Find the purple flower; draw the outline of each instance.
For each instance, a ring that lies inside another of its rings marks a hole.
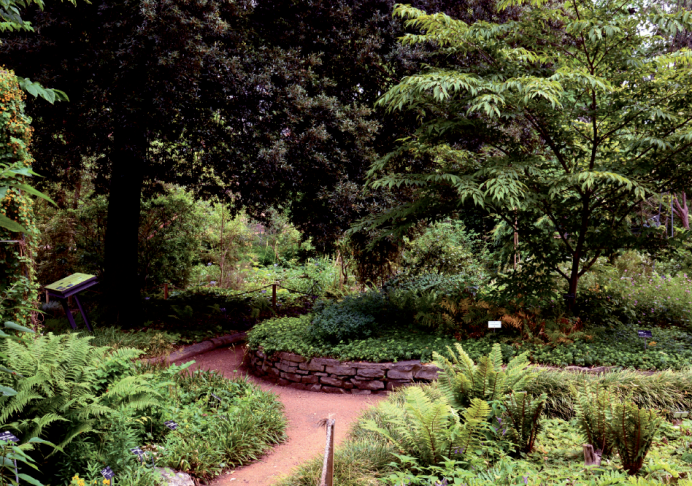
[[[523,476],[524,484],[528,484],[528,476]]]

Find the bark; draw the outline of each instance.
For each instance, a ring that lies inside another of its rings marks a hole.
[[[144,133],[134,128],[122,128],[113,133],[113,142],[111,156],[112,170],[105,243],[105,259],[104,286],[109,320],[117,321],[122,327],[133,327],[142,321],[140,290],[140,280],[138,274],[138,237],[144,167],[145,163],[146,138]]]
[[[689,219],[689,210],[687,205],[686,194],[687,193],[683,192],[681,194],[682,202],[682,206],[677,196],[673,198],[675,207],[675,214],[681,221],[683,226],[686,230],[690,230]]]

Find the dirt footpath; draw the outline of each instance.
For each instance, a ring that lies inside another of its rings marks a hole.
[[[345,438],[353,422],[367,409],[386,397],[381,395],[370,396],[343,394],[330,394],[297,390],[276,385],[248,374],[247,369],[241,368],[244,346],[218,349],[195,357],[195,368],[216,370],[228,377],[240,374],[247,375],[264,390],[276,393],[284,405],[288,424],[287,430],[288,440],[272,449],[269,454],[256,462],[219,477],[213,482],[211,486],[232,486],[237,485],[270,486],[279,478],[290,473],[293,468],[324,452],[325,443],[325,430],[317,425],[320,419],[330,417],[336,419],[336,431],[335,440],[337,445]]]

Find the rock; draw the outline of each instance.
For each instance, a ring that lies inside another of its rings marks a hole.
[[[385,374],[385,370],[382,368],[377,369],[359,369],[356,376],[359,378],[383,378]]]
[[[387,371],[387,378],[394,380],[407,380],[411,381],[413,379],[413,375],[412,371],[401,371],[397,369],[391,369]]]
[[[313,374],[316,376],[329,376],[329,374],[328,373],[320,372],[314,372]]]
[[[310,373],[311,372],[304,370],[298,369],[294,371],[295,373],[303,375],[309,375]]]
[[[322,386],[318,384],[311,384],[306,386],[305,390],[315,392],[320,392],[322,388]]]
[[[587,368],[576,366],[568,366],[564,368],[565,371],[576,372],[586,372],[591,371]]]
[[[351,392],[351,394],[360,395],[369,395],[373,393],[369,390],[361,389],[352,389]]]
[[[281,352],[280,351],[279,356],[282,360],[291,362],[296,363],[302,363],[306,361],[306,360],[307,359],[302,356],[296,354],[285,352]]]
[[[340,361],[336,359],[326,358],[313,358],[311,361],[312,364],[317,366],[321,365],[326,366],[336,366],[340,364]]]
[[[343,381],[335,378],[329,377],[320,377],[320,383],[326,385],[328,385],[338,387],[342,387],[343,385]]]
[[[282,378],[277,381],[279,382],[277,382],[279,386],[286,386],[293,383],[283,378]]]
[[[585,369],[587,372],[592,373],[604,373],[612,371],[615,367],[616,366],[600,366],[602,367],[597,367],[589,369]]]
[[[274,366],[280,370],[286,372],[294,372],[297,368],[297,364],[291,362],[285,361],[280,361]]]
[[[324,372],[326,366],[322,365],[316,364],[313,363],[314,359],[309,362],[305,363],[301,363],[298,365],[299,369],[303,370],[312,371]]]
[[[339,365],[334,366],[326,366],[325,372],[337,375],[349,375],[351,376],[356,375],[357,370],[349,366]]]
[[[414,371],[421,368],[422,364],[421,364],[420,360],[409,360],[405,361],[400,361],[396,363],[392,363],[389,367],[390,370],[397,370],[401,372],[407,372]]]
[[[348,382],[344,382],[343,387],[344,388],[348,390],[353,388],[355,386],[352,383]]]
[[[384,382],[375,380],[369,381],[353,380],[351,381],[358,389],[367,390],[375,390],[384,389],[385,387]]]
[[[263,359],[266,357],[263,351],[258,349],[255,353],[258,358]]]
[[[290,381],[300,383],[302,378],[302,376],[294,373],[281,373],[281,377],[286,379]]]
[[[424,365],[418,370],[413,373],[413,377],[418,380],[422,380],[431,381],[438,379],[438,374],[439,368],[433,365]]]
[[[190,475],[186,473],[173,470],[174,469],[156,467],[155,470],[160,473],[166,485],[171,486],[195,486],[195,483]]]
[[[348,392],[344,389],[339,387],[323,386],[322,387],[321,391],[325,393],[342,394],[347,394]]]
[[[359,369],[389,369],[395,363],[382,363],[360,362],[344,362],[343,364]]]
[[[302,377],[301,381],[302,383],[313,384],[319,383],[319,378],[318,376],[310,375],[306,375]]]

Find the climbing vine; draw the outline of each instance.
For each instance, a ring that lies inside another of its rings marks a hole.
[[[39,194],[36,190],[25,183],[25,179],[33,174],[31,170],[33,159],[29,151],[32,135],[31,120],[24,112],[24,93],[20,88],[18,80],[12,71],[0,70],[0,321],[12,321],[22,324],[35,324],[35,305],[37,301],[38,285],[32,263],[37,237],[33,211],[33,204],[30,194]]]

